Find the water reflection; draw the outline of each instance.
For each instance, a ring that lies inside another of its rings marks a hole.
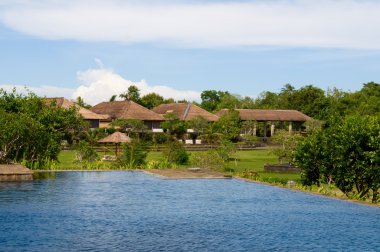
[[[310,195],[278,188],[235,180],[169,180],[136,172],[63,172],[38,174],[34,182],[20,183],[0,183],[0,251],[76,251],[81,250],[102,251],[107,250],[130,251],[264,251],[376,251],[380,246],[380,209],[362,205]]]

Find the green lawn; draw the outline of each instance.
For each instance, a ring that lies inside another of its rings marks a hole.
[[[279,180],[283,181],[292,180],[296,180],[300,178],[300,175],[295,173],[264,172],[264,165],[278,163],[276,156],[271,153],[270,150],[252,150],[248,151],[238,151],[233,157],[237,160],[229,162],[229,167],[234,175],[241,175],[247,171],[257,172],[262,180],[267,181],[275,181]],[[62,151],[59,156],[59,162],[56,169],[60,169],[64,170],[69,169],[82,169],[79,164],[74,163],[75,155],[75,151]],[[158,161],[163,159],[162,152],[154,151],[149,152],[147,157],[147,161],[154,160],[158,160]],[[112,169],[112,162],[98,162],[98,169]],[[191,164],[178,166],[181,167],[191,167]],[[197,152],[190,152],[190,155],[196,155]],[[100,156],[104,155],[103,151],[102,153],[99,153]]]
[[[262,180],[270,182],[271,181],[275,182],[280,181],[286,182],[288,180],[295,180],[300,179],[300,174],[296,173],[271,172],[264,172],[264,164],[274,164],[278,163],[278,158],[273,154],[272,154],[270,150],[266,150],[258,149],[259,150],[243,151],[238,151],[233,157],[237,159],[237,163],[231,161],[229,166],[233,171],[233,173],[237,175],[241,175],[245,172],[255,172],[259,175]]]

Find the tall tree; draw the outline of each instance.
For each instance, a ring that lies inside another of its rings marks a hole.
[[[57,160],[61,142],[64,139],[68,140],[73,138],[79,132],[86,128],[82,119],[78,114],[76,108],[65,109],[57,107],[54,100],[51,104],[46,104],[43,99],[31,93],[27,95],[16,94],[16,90],[10,93],[0,89],[0,163],[15,162],[19,162],[23,161],[28,167],[34,168],[45,168],[46,162]]]
[[[140,91],[137,86],[133,85],[132,85],[128,87],[128,91],[125,93],[119,95],[119,97],[125,99],[125,100],[129,100],[133,101],[137,103],[140,103]]]
[[[326,129],[318,131],[307,138],[298,146],[295,155],[295,162],[302,170],[302,175],[303,183],[308,185],[313,184],[318,184],[322,181],[333,182],[344,193],[350,197],[357,194],[360,198],[369,197],[372,193],[372,201],[377,203],[380,187],[380,121],[379,117],[374,117],[357,115],[343,119],[337,118],[327,123]]]
[[[156,93],[153,92],[145,95],[141,97],[141,105],[149,109],[151,109],[161,104],[165,103],[165,102],[164,98],[160,95]]]
[[[219,120],[212,125],[213,128],[214,126],[215,131],[223,135],[224,139],[226,140],[233,141],[237,141],[238,138],[240,133],[240,119],[238,111],[234,110],[229,110],[228,112],[221,116]]]
[[[87,109],[91,108],[91,105],[88,104],[84,102],[83,98],[79,96],[76,98],[76,104],[82,107]]]
[[[201,107],[208,111],[212,112],[217,110],[218,106],[218,105],[221,101],[223,96],[230,93],[223,91],[210,90],[206,90],[201,93],[201,97],[202,101],[201,103]]]

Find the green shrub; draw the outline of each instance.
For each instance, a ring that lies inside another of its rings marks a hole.
[[[130,143],[123,146],[123,150],[121,155],[118,161],[118,163],[120,167],[133,168],[141,168],[145,163],[145,162],[147,155],[147,147],[144,142],[140,141],[135,141],[135,140]]]
[[[216,151],[210,151],[206,152],[200,152],[195,155],[191,155],[191,164],[195,167],[203,168],[213,170],[221,170],[225,169],[226,165],[226,162],[220,157]]]
[[[163,144],[167,142],[168,138],[166,134],[164,133],[154,133],[153,138],[153,143],[156,144]]]
[[[163,152],[164,157],[170,162],[172,162],[178,164],[186,164],[189,160],[189,155],[186,150],[182,144],[176,141],[171,141],[167,143]]]
[[[99,157],[97,153],[91,146],[88,142],[84,141],[80,141],[74,146],[75,152],[75,162],[80,164],[82,168],[95,161],[98,160]]]

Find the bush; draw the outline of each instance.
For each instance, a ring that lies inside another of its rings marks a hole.
[[[186,164],[189,160],[189,155],[182,144],[176,141],[171,141],[167,143],[163,152],[164,155],[166,159],[170,162],[172,162],[178,164]]]
[[[191,160],[191,164],[195,167],[203,168],[213,170],[224,170],[226,166],[226,162],[220,157],[216,151],[209,151],[207,152],[200,152],[196,154],[198,155],[192,155]]]
[[[231,157],[235,152],[236,154],[236,146],[231,142],[227,140],[224,140],[216,149],[216,151],[220,158],[224,160],[223,161],[227,162],[230,161]]]
[[[74,146],[75,152],[75,162],[80,164],[82,168],[93,162],[97,160],[98,160],[99,157],[97,153],[91,146],[88,142],[84,141],[80,141]]]
[[[163,144],[167,142],[168,138],[166,134],[164,133],[154,133],[153,136],[153,143],[156,144]]]
[[[119,165],[119,166],[129,168],[141,168],[145,163],[145,162],[147,155],[147,147],[144,142],[140,141],[132,141],[131,143],[124,145],[122,153],[118,161]]]

